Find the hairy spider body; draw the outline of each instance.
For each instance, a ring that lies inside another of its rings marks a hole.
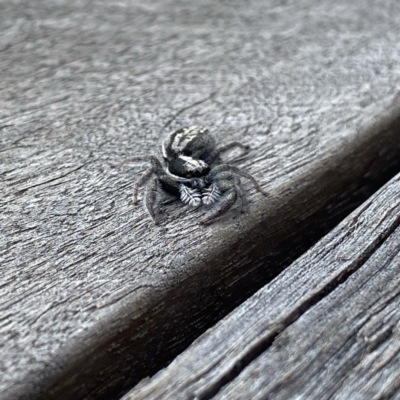
[[[170,163],[178,158],[188,159],[186,158],[189,157],[194,160],[204,161],[205,163],[210,164],[213,160],[212,154],[216,147],[215,139],[210,135],[208,129],[200,126],[192,126],[180,129],[171,134],[163,143],[162,146],[163,157]]]
[[[155,223],[158,223],[156,212],[157,193],[160,187],[167,192],[179,198],[184,203],[192,206],[211,205],[218,202],[218,208],[210,215],[199,223],[205,225],[212,223],[215,219],[224,214],[229,210],[239,197],[242,204],[243,213],[247,202],[241,188],[240,177],[248,178],[260,193],[267,196],[252,176],[231,165],[219,163],[219,155],[223,152],[234,147],[240,147],[247,150],[249,147],[238,142],[234,142],[217,148],[215,139],[211,136],[206,128],[199,126],[191,126],[174,132],[165,139],[162,145],[162,151],[164,166],[154,155],[150,159],[151,167],[145,171],[139,180],[135,183],[134,192],[134,202],[137,203],[139,188],[147,183],[145,202],[146,208]]]

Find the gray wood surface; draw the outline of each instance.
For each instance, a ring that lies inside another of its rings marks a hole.
[[[122,400],[159,399],[327,399],[390,399],[400,395],[400,174],[355,211],[305,254],[296,261],[274,280],[259,291],[214,327],[210,329],[171,364],[152,378],[140,384]]]
[[[278,273],[342,217],[398,170],[400,161],[400,100],[396,96],[400,74],[399,9],[398,1],[335,2],[306,0],[233,2],[128,1],[0,1],[0,220],[1,316],[0,339],[0,392],[4,399],[108,398],[161,367],[196,337]],[[134,156],[145,156],[156,150],[161,135],[188,124],[208,125],[220,143],[236,140],[251,144],[251,151],[237,158],[238,153],[226,154],[226,159],[254,175],[271,197],[266,200],[245,182],[250,211],[243,217],[234,210],[209,228],[197,226],[207,209],[192,210],[177,204],[167,206],[159,227],[154,226],[143,209],[132,204],[133,182],[145,167],[135,163],[116,170],[109,165]]]

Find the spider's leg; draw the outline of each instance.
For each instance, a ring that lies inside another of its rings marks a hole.
[[[150,179],[154,172],[154,168],[152,167],[151,167],[147,169],[140,178],[136,181],[134,185],[133,198],[134,204],[137,204],[138,200],[138,196],[139,188],[142,186]]]
[[[228,176],[232,176],[231,170],[231,166],[227,164],[221,164],[212,168],[208,175],[207,174],[206,180],[208,183],[224,179],[223,176]],[[225,175],[220,174],[225,173]]]
[[[115,164],[110,164],[110,166],[114,168],[118,168],[131,162],[143,162],[148,161],[148,159],[144,157],[133,157],[135,158],[127,159],[119,163]]]
[[[262,194],[267,197],[270,195],[262,189],[257,182],[254,177],[246,172],[243,171],[236,167],[232,166],[228,164],[220,164],[212,169],[208,175],[207,178],[210,182],[211,181],[216,177],[220,176],[222,172],[226,171],[230,171],[238,175],[250,180],[252,182],[256,189],[258,191]]]
[[[146,208],[154,223],[154,224],[158,224],[158,220],[156,214],[154,210],[154,206],[156,202],[157,197],[157,193],[159,184],[158,185],[158,180],[155,176],[150,182],[147,187],[145,198],[145,202]]]
[[[220,189],[224,189],[230,187],[229,189],[225,190],[222,195],[222,199],[217,210],[212,214],[207,217],[200,222],[201,225],[207,225],[212,223],[215,219],[224,214],[230,209],[235,202],[237,198],[238,191],[237,187],[228,181],[220,181],[219,184]],[[220,187],[224,185],[226,187]]]
[[[245,145],[239,142],[232,142],[215,149],[211,154],[212,160],[214,160],[222,153],[235,147],[239,147],[243,149],[243,150],[247,150],[251,147],[249,145]]]
[[[134,204],[137,204],[138,200],[138,196],[139,188],[145,184],[146,184],[153,174],[160,176],[164,173],[160,161],[154,156],[150,156],[151,167],[146,170],[145,171],[141,177],[135,182],[134,189]],[[138,158],[134,160],[139,160],[139,158]],[[149,161],[148,159],[145,161]]]
[[[226,190],[226,186],[231,187],[232,185],[237,189],[237,193],[241,200],[241,213],[244,213],[247,207],[247,199],[243,190],[242,191],[241,182],[239,176],[231,171],[230,165],[225,164],[225,165],[218,166],[223,168],[219,168],[217,167],[212,170],[220,169],[221,171],[214,174],[210,174],[213,181],[217,182],[222,180],[229,181],[234,181],[232,182],[223,182],[222,188]],[[219,189],[218,183],[212,183],[208,189],[208,192],[205,193],[206,197],[210,191],[210,187],[215,186]],[[203,201],[204,204],[210,204],[216,201],[216,197],[212,202],[208,203]],[[217,197],[222,193],[218,190]],[[207,189],[207,187],[203,192],[204,193]],[[210,180],[207,182],[210,183]]]
[[[157,157],[153,156],[150,157],[150,162],[155,172],[160,176],[164,173],[164,171],[161,163],[158,159]]]
[[[231,165],[231,170],[236,174],[245,178],[249,179],[253,184],[257,191],[261,193],[263,196],[267,197],[270,195],[262,189],[259,185],[255,178],[251,175],[246,172],[243,171],[236,167],[232,166]]]
[[[175,198],[169,199],[162,202],[162,206],[163,204],[164,206],[172,204],[178,200],[179,198],[177,195]]]
[[[241,187],[240,177],[235,176],[235,187],[237,188],[238,196],[240,197],[241,201],[241,212],[242,214],[246,212],[247,208],[247,199],[245,194]]]

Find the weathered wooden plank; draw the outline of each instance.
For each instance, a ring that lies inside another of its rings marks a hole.
[[[375,240],[374,254],[370,255],[362,251],[366,248],[360,243],[349,250],[348,244],[332,249],[331,257],[324,260],[319,268],[323,268],[337,258],[348,259],[352,255],[352,264],[357,267],[363,266],[343,284],[343,277],[338,281],[339,285],[331,294],[323,299],[277,337],[271,347],[265,352],[230,385],[215,398],[233,399],[252,398],[257,399],[268,398],[285,399],[294,397],[320,399],[388,399],[400,391],[400,239],[399,180],[396,186],[380,198],[380,209],[372,208],[363,212],[365,218],[361,222],[358,215],[353,215],[365,229],[373,216],[371,212],[376,213],[380,220],[388,218],[394,220],[392,226],[379,237],[375,232],[370,233]],[[310,258],[305,257],[304,262],[311,262]],[[336,233],[343,237],[341,231]]]
[[[203,335],[167,368],[135,388],[124,400],[155,399],[294,399],[388,399],[400,394],[400,175],[398,175],[274,280],[259,291],[218,324]]]
[[[230,2],[222,7],[211,1],[192,3],[150,1],[143,5],[138,2],[36,1],[1,2],[0,94],[1,257],[1,338],[0,391],[7,398],[106,398],[156,370],[204,330],[264,284],[398,169],[400,148],[399,99],[394,98],[399,77],[399,43],[394,33],[399,25],[398,2],[315,2],[307,0],[285,2]],[[132,205],[132,183],[143,168],[135,164],[116,171],[108,165],[134,156],[152,153],[161,133],[190,124],[208,125],[219,141],[241,140],[253,148],[235,163],[255,176],[272,197],[264,200],[248,184],[244,186],[250,201],[250,212],[244,217],[233,211],[212,227],[200,228],[197,224],[206,209],[189,210],[177,204],[169,206],[159,227],[153,226],[143,210]]]

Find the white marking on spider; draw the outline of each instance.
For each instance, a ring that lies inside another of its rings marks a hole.
[[[185,149],[190,142],[198,136],[198,134],[204,131],[204,128],[195,125],[189,127],[185,129],[180,133],[176,135],[172,143],[171,142],[171,147],[175,152],[179,152]]]
[[[169,158],[168,157],[166,149],[166,142],[163,142],[162,147],[162,154],[165,159]]]
[[[181,155],[179,155],[179,158],[186,162],[184,164],[188,171],[202,171],[208,168],[208,164],[201,160],[197,160],[192,158],[192,157]]]
[[[221,195],[221,191],[220,190],[216,184],[212,184],[211,186],[204,189],[203,188],[202,195],[202,203],[206,205],[210,205],[216,202],[220,196]]]
[[[201,193],[196,189],[192,189],[182,184],[179,187],[180,194],[180,198],[183,203],[188,204],[191,206],[195,207],[200,205],[202,201],[201,197]]]

